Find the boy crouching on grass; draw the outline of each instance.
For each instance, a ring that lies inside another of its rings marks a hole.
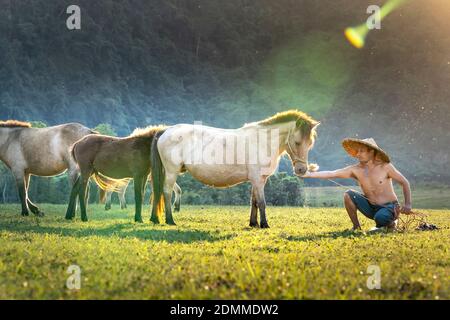
[[[372,138],[360,140],[347,138],[342,143],[345,150],[353,157],[357,158],[359,163],[338,170],[330,171],[307,172],[302,178],[318,178],[322,179],[343,178],[353,178],[358,182],[363,192],[362,194],[353,190],[349,190],[344,193],[344,202],[346,210],[353,224],[353,230],[361,229],[357,214],[357,209],[370,219],[376,220],[376,228],[371,229],[373,230],[380,228],[395,229],[398,216],[400,212],[407,214],[411,212],[411,194],[410,185],[407,179],[391,164],[389,156],[380,148]],[[403,187],[404,205],[400,208],[397,197],[393,188],[392,180],[397,182]]]

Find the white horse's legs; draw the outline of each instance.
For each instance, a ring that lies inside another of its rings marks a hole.
[[[171,209],[172,200],[171,202],[172,196],[172,192],[174,188],[178,174],[168,173],[167,173],[165,178],[164,187],[164,192],[163,190],[164,196],[165,212],[166,220],[166,224],[175,225],[172,214],[172,207]]]
[[[25,174],[24,179],[25,188],[26,192],[26,198],[29,209],[36,215],[40,216],[44,216],[44,212],[40,211],[38,207],[29,199],[28,195],[30,178],[30,174]]]
[[[258,209],[256,197],[255,187],[252,187],[251,192],[251,204],[250,223],[250,227],[257,227],[258,225],[257,217]]]
[[[27,192],[25,184],[25,177],[24,170],[18,169],[13,169],[12,172],[15,178],[17,187],[18,189],[19,196],[21,203],[22,209],[22,213],[21,211],[22,216],[28,216],[29,214],[29,210],[27,202]]]
[[[126,209],[127,207],[125,196],[125,195],[127,188],[128,187],[125,187],[119,191],[118,194],[120,205],[121,209]],[[145,182],[143,182],[144,184],[145,187]]]
[[[106,210],[110,210],[111,208],[111,202],[112,192],[110,191],[104,191],[106,192],[105,209]]]
[[[117,194],[119,199],[121,209],[125,209],[127,208],[125,196],[128,185],[118,191],[117,190]],[[110,210],[111,208],[112,200],[111,200],[113,192],[111,191],[105,191],[106,196],[105,197],[105,210]]]
[[[266,180],[265,178],[261,177],[261,178],[254,182],[252,182],[252,185],[255,191],[256,200],[260,213],[260,227],[263,228],[269,228],[269,227],[266,216],[266,205],[264,192],[264,188]]]
[[[67,209],[65,218],[68,220],[74,219],[76,210],[77,204],[77,200],[81,183],[81,176],[78,176],[76,180],[71,189],[71,193],[70,194],[68,207]]]
[[[126,190],[126,188],[122,190],[118,192],[117,192],[120,204],[121,209],[126,209],[127,207],[125,196]],[[110,210],[111,208],[111,206],[112,200],[111,200],[113,192],[111,191],[107,191],[106,193],[105,210]]]
[[[175,195],[174,206],[174,210],[175,212],[179,212],[180,210],[181,201],[181,197],[182,191],[180,187],[176,182],[173,189]]]
[[[79,170],[77,165],[73,159],[69,159],[71,160],[67,161],[68,165],[68,173],[70,189],[72,189],[77,181],[77,180],[80,175]],[[77,202],[78,196],[76,196],[74,205],[74,209],[73,215],[75,215],[75,213],[78,207],[78,200]]]
[[[80,205],[81,219],[83,222],[88,221],[87,214],[87,209],[89,190],[89,180],[90,174],[88,175],[83,175],[80,177],[80,181],[79,198]]]
[[[174,184],[173,191],[175,196],[174,201],[174,212],[179,212],[180,210],[181,204],[181,200],[182,190],[179,185],[175,182]],[[149,175],[148,182],[150,182],[150,186],[151,184],[151,175]],[[153,191],[151,194],[151,198],[153,193]],[[150,203],[152,201],[151,199]]]

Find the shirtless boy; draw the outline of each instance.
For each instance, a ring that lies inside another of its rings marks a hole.
[[[394,228],[399,214],[401,212],[406,214],[411,212],[411,192],[408,180],[391,164],[389,156],[380,148],[377,145],[373,138],[360,140],[358,139],[347,139],[343,140],[342,144],[345,150],[353,157],[357,158],[360,163],[336,170],[330,171],[307,172],[302,178],[318,178],[322,179],[343,178],[352,178],[357,180],[363,192],[363,194],[353,190],[346,191],[344,195],[344,202],[346,210],[353,224],[353,230],[360,229],[360,224],[357,215],[357,209],[368,218],[375,220],[377,228],[385,227]],[[398,206],[398,200],[393,188],[392,180],[397,182],[403,187],[404,204],[400,209]]]

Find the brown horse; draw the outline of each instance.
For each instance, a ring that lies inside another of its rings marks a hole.
[[[89,134],[96,132],[78,123],[70,123],[44,128],[32,128],[30,123],[11,120],[0,122],[0,160],[4,162],[11,170],[15,178],[22,207],[22,215],[27,216],[30,210],[37,215],[42,216],[43,212],[29,199],[28,194],[30,175],[43,176],[52,176],[60,174],[68,170],[71,184],[73,184],[77,175],[76,165],[71,156],[69,150],[71,145],[81,138]]]
[[[95,182],[103,189],[107,191],[118,191],[128,184],[130,178],[134,178],[135,204],[135,222],[142,222],[142,201],[146,183],[149,175],[151,166],[150,159],[150,151],[154,135],[158,132],[165,130],[165,126],[153,126],[143,129],[137,129],[128,137],[120,138],[103,135],[89,135],[76,142],[72,148],[72,154],[74,161],[78,164],[80,176],[77,179],[72,189],[68,208],[66,214],[66,219],[72,219],[75,215],[75,209],[76,197],[78,194],[80,201],[81,221],[87,221],[86,204],[86,192],[89,179],[92,176]]]

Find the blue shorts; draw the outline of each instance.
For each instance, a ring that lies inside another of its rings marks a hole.
[[[367,217],[375,221],[378,228],[388,226],[394,221],[395,217],[395,208],[398,204],[398,202],[391,202],[381,205],[375,205],[371,203],[360,193],[356,191],[352,190],[347,190],[346,192],[350,197],[352,201],[360,212],[364,214]]]

